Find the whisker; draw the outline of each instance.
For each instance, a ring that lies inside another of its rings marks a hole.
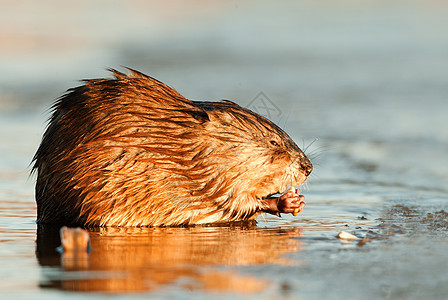
[[[304,189],[305,191],[309,191],[310,189],[310,184],[307,180],[304,184]]]
[[[314,149],[310,152],[306,154],[309,159],[312,160],[313,160],[319,157],[323,154],[329,151],[330,151],[330,147],[324,145]],[[313,163],[314,165],[314,162]]]
[[[309,144],[309,145],[305,147],[305,145],[303,148],[303,152],[306,153],[310,146],[311,146],[320,139],[317,137]],[[303,139],[303,144],[304,144],[304,140]]]

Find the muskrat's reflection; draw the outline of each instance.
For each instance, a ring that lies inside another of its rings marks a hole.
[[[92,252],[79,261],[66,259],[54,250],[60,243],[57,228],[38,227],[36,258],[42,266],[57,266],[59,271],[55,271],[55,268],[43,269],[45,282],[40,286],[76,291],[101,291],[116,292],[150,290],[158,289],[169,286],[176,286],[181,289],[198,289],[218,291],[245,292],[261,291],[267,285],[265,281],[249,276],[241,276],[231,272],[219,271],[211,267],[219,265],[236,266],[258,264],[286,264],[291,263],[282,255],[300,250],[300,241],[291,237],[299,237],[301,232],[298,228],[280,229],[267,229],[259,228],[252,223],[246,223],[238,226],[226,227],[153,228],[101,228],[90,231]]]

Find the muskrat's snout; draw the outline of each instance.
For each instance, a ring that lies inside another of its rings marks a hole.
[[[298,162],[301,172],[307,177],[310,175],[313,169],[313,166],[311,162],[306,155],[302,152],[301,151],[300,159]]]
[[[313,167],[310,161],[309,162],[309,158],[308,160],[307,158],[305,162],[301,164],[301,167],[304,172],[305,176],[309,176],[311,173],[313,169]]]
[[[286,172],[290,172],[294,175],[293,176],[292,178],[287,177],[287,180],[293,180],[292,185],[294,185],[298,186],[304,183],[313,170],[313,166],[311,162],[308,158],[304,153],[300,151],[298,155],[295,160],[294,160],[290,166],[290,169]],[[292,182],[290,181],[286,183],[290,184]]]

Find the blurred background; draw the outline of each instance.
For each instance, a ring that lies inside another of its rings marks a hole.
[[[78,1],[71,3],[56,1],[23,1],[0,1],[0,115],[2,119],[2,148],[15,148],[4,136],[26,124],[16,118],[26,114],[43,120],[32,124],[33,132],[20,133],[15,139],[22,138],[36,147],[51,103],[67,89],[80,84],[79,79],[109,76],[106,68],[135,68],[168,84],[190,99],[201,100],[231,99],[243,106],[248,104],[261,92],[280,109],[284,117],[279,123],[302,146],[320,138],[314,145],[349,154],[358,166],[389,169],[393,172],[408,172],[407,180],[417,185],[424,177],[433,176],[425,185],[432,185],[434,180],[447,179],[445,150],[448,139],[447,97],[448,90],[448,4],[444,1],[333,1],[324,3],[312,1],[284,1],[277,3],[266,1],[170,1],[162,3],[151,1]],[[3,164],[9,164],[10,157],[2,156]],[[338,170],[343,173],[351,166],[346,164]]]
[[[132,68],[163,81],[191,100],[212,100],[229,99],[255,109],[267,104],[276,109],[277,114],[268,116],[285,130],[312,159],[315,169],[304,192],[307,197],[308,218],[339,225],[355,221],[358,215],[379,216],[392,203],[403,203],[423,211],[422,216],[446,209],[448,168],[448,2],[440,0],[355,1],[351,0],[323,1],[205,1],[201,0],[183,1],[110,1],[0,0],[0,232],[5,240],[11,241],[10,248],[0,249],[0,257],[11,258],[15,252],[29,257],[35,230],[34,177],[29,177],[29,165],[43,133],[51,104],[69,88],[81,84],[79,80],[109,76],[108,67],[126,71],[123,66]],[[414,249],[410,238],[404,248],[394,249],[395,256],[383,248],[376,253],[387,270],[388,262],[397,263],[408,253],[414,253],[415,270],[404,261],[395,269],[398,275],[423,274],[397,282],[403,287],[415,282],[429,282],[427,275],[437,273],[436,288],[429,284],[423,290],[438,296],[446,292],[445,251],[435,253],[435,268],[429,269],[424,248]],[[328,278],[332,265],[320,264],[325,255],[310,258],[311,279]],[[343,283],[365,283],[358,273],[344,269],[335,279],[343,295]],[[337,227],[326,226],[321,232],[311,226],[304,234],[320,240],[324,231],[332,236]],[[372,258],[361,257],[366,262],[357,269],[360,273],[379,263]],[[322,300],[321,285],[310,293]],[[448,227],[446,220],[440,220],[437,231]]]

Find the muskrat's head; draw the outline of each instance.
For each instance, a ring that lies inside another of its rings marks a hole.
[[[213,148],[218,150],[212,155],[222,157],[227,167],[228,176],[238,183],[238,190],[246,192],[251,199],[263,199],[275,194],[285,192],[288,185],[295,186],[303,184],[313,169],[311,162],[289,136],[280,128],[268,119],[257,114],[230,101],[226,100],[222,102],[198,102],[206,111],[210,120],[206,127],[212,137]]]

